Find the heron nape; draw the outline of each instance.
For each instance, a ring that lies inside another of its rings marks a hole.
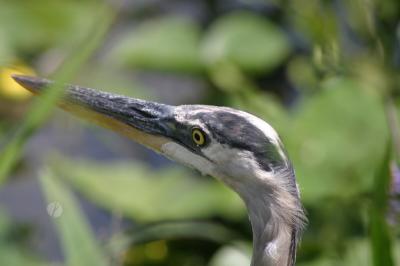
[[[226,107],[199,105],[186,105],[174,106],[127,97],[72,85],[65,85],[65,92],[59,101],[60,107],[81,117],[89,119],[129,137],[138,142],[173,160],[198,170],[202,173],[216,178],[238,193],[246,205],[253,232],[253,254],[251,266],[291,266],[295,264],[297,246],[306,220],[301,202],[293,168],[281,141],[275,130],[263,120],[246,112]],[[36,95],[54,82],[42,78],[20,75],[13,75],[14,79],[21,85]]]

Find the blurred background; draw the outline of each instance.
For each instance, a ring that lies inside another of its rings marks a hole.
[[[249,265],[251,250],[251,230],[244,206],[235,194],[213,179],[175,164],[125,138],[78,119],[55,108],[56,93],[40,100],[34,98],[10,79],[12,73],[30,74],[135,97],[173,104],[206,104],[230,106],[253,113],[269,122],[280,134],[294,164],[304,204],[310,220],[298,252],[298,265],[400,265],[400,171],[398,167],[400,156],[399,98],[400,92],[400,2],[396,0],[298,0],[294,1],[276,0],[145,0],[129,1],[71,0],[67,1],[41,0],[0,0],[0,265],[97,265],[236,266]]]

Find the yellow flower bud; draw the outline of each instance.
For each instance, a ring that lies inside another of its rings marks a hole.
[[[16,74],[35,75],[34,69],[22,64],[18,64],[11,67],[0,67],[0,97],[6,98],[10,100],[21,101],[25,100],[31,97],[31,93],[29,92],[13,80],[11,77],[12,74]]]

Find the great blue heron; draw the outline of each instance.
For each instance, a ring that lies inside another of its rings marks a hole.
[[[292,266],[295,262],[297,244],[306,219],[299,197],[299,193],[292,165],[276,132],[268,123],[248,113],[230,108],[204,105],[189,105],[173,106],[111,94],[77,86],[68,85],[59,105],[63,108],[78,115],[95,121],[100,124],[132,138],[136,141],[162,154],[171,159],[196,169],[205,174],[215,177],[237,192],[246,204],[253,234],[253,249],[252,266]],[[24,87],[36,94],[53,82],[47,80],[31,76],[14,75],[13,78]]]

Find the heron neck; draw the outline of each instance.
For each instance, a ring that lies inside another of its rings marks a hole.
[[[248,206],[249,214],[253,235],[253,253],[251,266],[291,266],[295,255],[293,250],[295,243],[295,232],[293,228],[280,218],[280,214],[275,210],[271,208],[271,204],[265,204],[263,205],[258,205],[258,207],[253,206],[253,207]],[[264,206],[264,208],[260,208],[260,206]]]
[[[289,168],[276,173],[272,173],[259,171],[255,171],[255,176],[242,178],[240,177],[241,173],[230,173],[230,179],[224,175],[220,175],[220,179],[238,193],[245,203],[247,208],[253,234],[253,254],[251,266],[293,266],[295,261],[298,238],[306,222],[306,218],[301,205],[293,170]]]
[[[239,189],[239,193],[247,206],[249,218],[251,223],[253,235],[253,254],[251,266],[290,266],[294,265],[296,252],[297,234],[301,227],[302,210],[298,204],[298,199],[289,192],[279,188],[261,184],[247,184],[242,187],[244,190]]]

